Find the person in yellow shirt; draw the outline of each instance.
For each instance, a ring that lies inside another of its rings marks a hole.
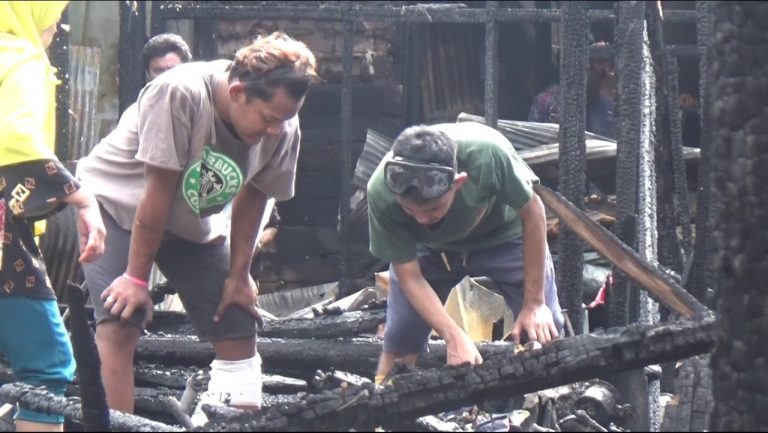
[[[58,160],[53,151],[55,139],[55,90],[57,81],[45,51],[53,39],[58,21],[67,1],[0,1],[0,240],[0,350],[20,382],[43,387],[60,396],[74,376],[75,368],[71,345],[64,327],[42,257],[34,238],[34,224],[71,203],[77,208],[79,235],[82,253],[78,259],[82,262],[91,262],[101,256],[104,250],[105,230],[95,199]],[[63,418],[20,408],[16,415],[16,431],[63,431]]]

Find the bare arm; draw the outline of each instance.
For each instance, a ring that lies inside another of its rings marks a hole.
[[[176,190],[181,172],[168,170],[146,165],[145,171],[147,179],[144,193],[138,204],[134,223],[132,231],[128,262],[126,273],[131,276],[146,281],[149,276],[154,259],[163,237],[170,216],[171,206],[175,198]],[[144,325],[151,320],[153,306],[147,287],[143,287],[123,277],[118,277],[102,295],[102,299],[107,299],[112,301],[105,303],[105,307],[110,308],[113,315],[119,315],[125,320],[129,319],[138,308],[145,310]]]
[[[230,242],[231,254],[229,275],[225,283],[222,299],[214,316],[214,321],[218,322],[225,311],[231,304],[236,304],[247,310],[261,325],[261,318],[256,308],[257,302],[258,287],[250,274],[250,269],[256,245],[259,227],[264,212],[267,199],[266,195],[250,183],[247,183],[235,198],[233,205]]]
[[[453,320],[448,314],[437,295],[423,276],[418,261],[414,260],[403,264],[394,264],[394,270],[400,282],[401,289],[410,302],[423,319],[446,341],[448,358],[447,362],[451,365],[456,365],[468,362],[472,364],[482,363],[482,358],[474,344],[468,336]]]
[[[552,315],[545,302],[544,276],[546,263],[546,219],[544,206],[539,197],[534,192],[532,197],[524,207],[517,211],[523,223],[522,234],[524,278],[524,290],[523,305],[512,332],[513,337],[516,342],[520,342],[520,332],[525,330],[530,340],[537,340],[545,344],[559,336]]]
[[[104,244],[106,235],[106,231],[101,216],[98,203],[96,198],[82,187],[75,192],[66,197],[62,200],[72,205],[77,209],[78,219],[79,249],[81,253],[79,260],[82,263],[90,263],[101,257],[104,251]]]
[[[148,279],[154,259],[163,237],[171,212],[171,206],[175,198],[177,188],[181,173],[177,171],[162,169],[147,165],[145,171],[147,178],[144,194],[138,204],[132,233],[128,264],[126,272],[130,275],[144,280]]]

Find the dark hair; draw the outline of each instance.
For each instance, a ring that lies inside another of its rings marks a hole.
[[[156,58],[163,57],[169,53],[173,53],[177,54],[183,63],[189,62],[192,58],[191,52],[186,42],[178,35],[171,33],[164,33],[152,37],[144,46],[142,53],[143,65],[146,72],[149,68],[149,63]]]
[[[457,168],[456,153],[458,144],[444,132],[425,125],[416,125],[405,129],[395,140],[392,147],[393,156],[398,156],[410,161],[422,163],[432,163],[447,167]],[[401,196],[413,201],[426,201],[414,186],[405,190]]]
[[[270,35],[256,39],[252,44],[237,51],[228,79],[230,83],[237,79],[245,86],[247,101],[256,98],[266,101],[270,101],[274,95],[275,90],[283,87],[289,96],[297,100],[304,96],[310,84],[319,79],[316,73],[316,60],[314,55],[304,43],[293,39],[281,32],[275,32]]]
[[[392,147],[393,156],[399,156],[411,161],[423,163],[433,163],[449,167],[456,167],[456,153],[457,143],[445,133],[441,131],[425,125],[417,125],[405,129],[395,140]]]

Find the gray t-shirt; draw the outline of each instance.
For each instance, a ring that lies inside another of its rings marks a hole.
[[[282,132],[276,136],[265,136],[255,145],[248,144],[234,137],[214,110],[213,75],[228,68],[231,62],[220,60],[211,62],[195,62],[180,65],[156,78],[141,91],[137,103],[126,109],[115,130],[102,140],[78,165],[78,176],[123,229],[131,230],[137,205],[145,189],[145,164],[181,172],[178,190],[172,208],[167,230],[178,237],[202,243],[227,235],[228,219],[223,210],[245,183],[250,182],[269,197],[282,201],[293,197],[300,136],[298,115],[283,123]]]

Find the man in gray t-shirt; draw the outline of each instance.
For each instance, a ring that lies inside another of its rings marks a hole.
[[[96,340],[102,362],[102,375],[110,407],[129,413],[133,410],[133,355],[143,326],[151,319],[153,306],[146,283],[154,261],[177,291],[200,339],[211,340],[217,355],[212,366],[208,402],[227,400],[233,406],[252,409],[261,405],[260,360],[255,348],[256,321],[261,321],[256,305],[257,287],[249,272],[265,205],[270,196],[280,202],[293,197],[300,138],[298,114],[309,84],[316,79],[314,54],[303,44],[277,32],[237,51],[234,61],[195,62],[179,65],[155,79],[140,92],[136,110],[126,110],[114,132],[105,137],[78,166],[78,176],[97,196],[107,228],[107,250],[103,258],[84,269],[97,320]],[[224,208],[232,202],[231,225]]]

